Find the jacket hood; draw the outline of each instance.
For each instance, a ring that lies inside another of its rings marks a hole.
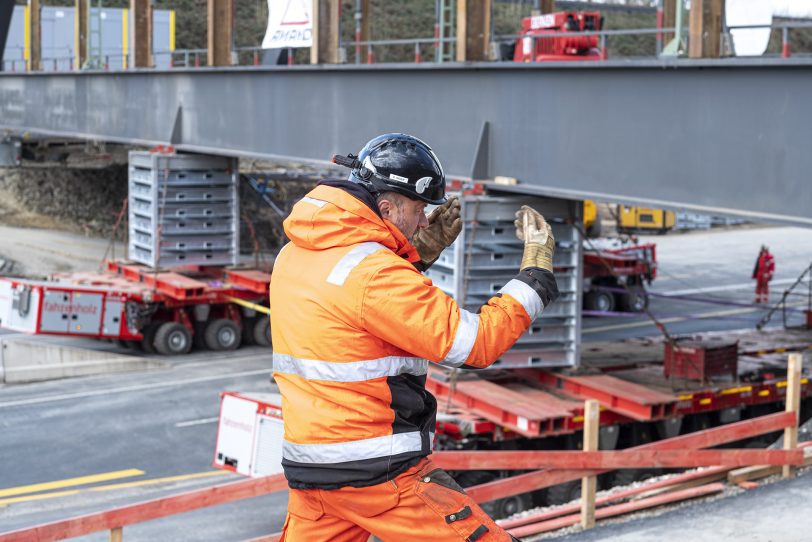
[[[322,250],[335,247],[350,246],[365,242],[378,242],[412,263],[420,262],[420,258],[415,248],[392,222],[379,216],[369,205],[351,194],[354,185],[347,181],[332,181],[327,184],[320,184],[294,205],[290,215],[283,224],[286,235],[294,245],[310,250]]]

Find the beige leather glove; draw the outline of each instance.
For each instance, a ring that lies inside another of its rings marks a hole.
[[[525,242],[525,246],[520,270],[530,267],[538,267],[553,272],[552,260],[555,248],[555,241],[551,228],[542,215],[530,207],[525,205],[516,212],[516,219],[514,223],[516,227],[516,234],[519,239]]]
[[[442,251],[454,242],[462,228],[462,220],[460,214],[460,203],[457,197],[452,197],[444,204],[437,207],[427,217],[429,225],[425,228],[419,229],[413,237],[412,242],[419,254],[423,263],[429,265],[437,259]]]

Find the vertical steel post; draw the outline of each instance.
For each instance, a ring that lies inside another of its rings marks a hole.
[[[360,43],[361,39],[362,6],[361,4],[361,0],[356,0],[355,5],[355,11],[354,15],[355,25],[355,63],[360,65],[361,61],[361,47]]]
[[[789,28],[785,26],[782,30],[782,49],[781,58],[789,58],[791,55],[790,43],[789,34]]]

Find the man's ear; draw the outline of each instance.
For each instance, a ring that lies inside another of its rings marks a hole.
[[[380,199],[377,204],[382,216],[385,218],[389,218],[392,207],[392,203],[387,199]]]

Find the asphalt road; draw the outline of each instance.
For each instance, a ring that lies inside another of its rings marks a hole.
[[[88,377],[33,384],[0,386],[0,533],[16,529],[239,479],[211,468],[220,392],[227,390],[275,392],[267,377],[270,370],[270,351],[253,347],[227,355],[200,353],[168,360],[167,368],[134,373]],[[809,264],[812,231],[788,228],[770,228],[657,237],[661,273],[651,291],[696,297],[706,302],[660,297],[652,299],[651,310],[675,334],[714,329],[737,329],[754,325],[764,309],[724,303],[748,304],[752,298],[751,269],[760,243],[767,242],[777,257],[777,283],[785,287]],[[244,540],[280,530],[284,517],[286,496],[282,493],[144,523],[125,529],[126,540],[220,541]],[[647,317],[612,317],[584,319],[584,341],[653,335],[659,333]],[[106,532],[85,539],[107,540]]]

